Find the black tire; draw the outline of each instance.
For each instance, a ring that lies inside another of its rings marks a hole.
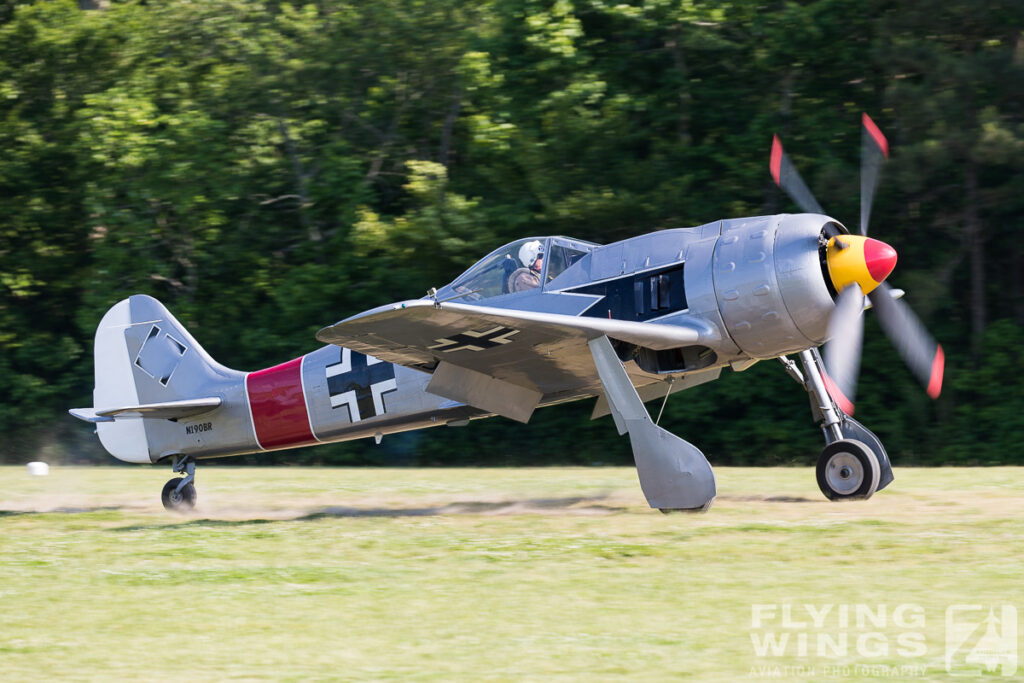
[[[821,491],[831,501],[857,500],[866,500],[878,489],[881,469],[876,456],[864,443],[856,440],[845,439],[831,443],[824,449],[819,457],[816,470],[817,482]]]
[[[697,508],[658,508],[661,513],[666,515],[678,513],[689,513],[694,514],[707,512],[711,507],[714,501],[714,498],[707,502],[704,506]]]
[[[164,485],[161,495],[161,499],[165,509],[175,511],[186,511],[194,508],[197,498],[197,493],[193,483],[189,483],[183,487],[180,491],[176,490],[182,478],[173,478]]]

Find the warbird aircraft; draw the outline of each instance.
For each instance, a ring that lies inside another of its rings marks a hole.
[[[72,410],[71,414],[95,424],[101,443],[115,458],[134,463],[170,461],[177,476],[166,483],[161,498],[168,509],[195,505],[195,463],[201,459],[372,437],[437,425],[462,425],[475,418],[499,415],[526,423],[536,408],[595,396],[594,417],[610,414],[620,434],[629,434],[642,490],[650,506],[664,511],[708,509],[716,494],[716,477],[702,451],[652,421],[644,403],[717,379],[724,367],[740,371],[763,359],[779,359],[788,373],[810,393],[813,418],[821,425],[826,444],[817,464],[817,483],[829,500],[864,499],[893,481],[890,461],[878,437],[851,417],[867,296],[886,334],[933,398],[940,393],[944,363],[942,351],[886,279],[895,266],[896,252],[888,245],[867,237],[868,215],[887,141],[865,114],[860,235],[854,235],[820,209],[775,137],[770,158],[770,174],[806,213],[721,220],[698,227],[662,230],[604,246],[559,236],[524,238],[495,250],[449,284],[421,298],[378,307],[324,328],[315,336],[327,346],[276,366],[252,372],[234,371],[216,362],[156,299],[137,294],[112,306],[96,331],[94,408]],[[828,340],[824,362],[816,349]]]

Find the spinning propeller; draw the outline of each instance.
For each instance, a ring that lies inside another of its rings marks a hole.
[[[884,282],[895,266],[897,258],[895,250],[883,242],[867,237],[869,217],[882,163],[888,156],[888,142],[878,127],[867,114],[863,114],[860,235],[837,235],[830,238],[825,248],[827,272],[838,295],[828,326],[828,342],[825,348],[826,383],[830,394],[844,412],[852,414],[862,348],[864,296],[869,298],[884,332],[911,371],[925,387],[929,396],[934,399],[940,395],[944,368],[944,354],[941,346],[931,336],[907,304],[893,297],[893,290]],[[784,151],[779,138],[774,136],[770,161],[771,174],[777,185],[786,192],[803,211],[810,213],[824,213]]]

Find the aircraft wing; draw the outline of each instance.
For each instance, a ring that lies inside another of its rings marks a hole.
[[[600,381],[586,342],[602,336],[660,350],[695,344],[712,334],[707,330],[675,324],[646,323],[498,308],[450,302],[435,303],[431,300],[411,300],[374,309],[319,330],[317,339],[373,356],[384,361],[421,369],[434,374],[427,391],[524,421],[544,396],[549,400],[601,391]]]

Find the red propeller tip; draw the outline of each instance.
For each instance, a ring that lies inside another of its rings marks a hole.
[[[822,372],[822,377],[827,391],[831,397],[845,414],[852,417],[854,413],[854,405],[845,395],[826,372]]]
[[[883,154],[885,158],[889,158],[889,148],[887,140],[884,135],[867,113],[862,113],[862,122],[865,129]]]
[[[781,165],[783,154],[783,149],[780,141],[777,135],[773,135],[773,140],[770,159],[770,168],[771,174],[776,184],[780,186]]]
[[[897,252],[888,244],[871,238],[867,238],[864,245],[864,257],[869,274],[875,282],[882,283],[894,269],[897,261]]]
[[[931,399],[937,399],[941,392],[944,370],[944,352],[940,344],[938,345],[935,356],[933,360],[930,380],[927,389],[927,393]]]

